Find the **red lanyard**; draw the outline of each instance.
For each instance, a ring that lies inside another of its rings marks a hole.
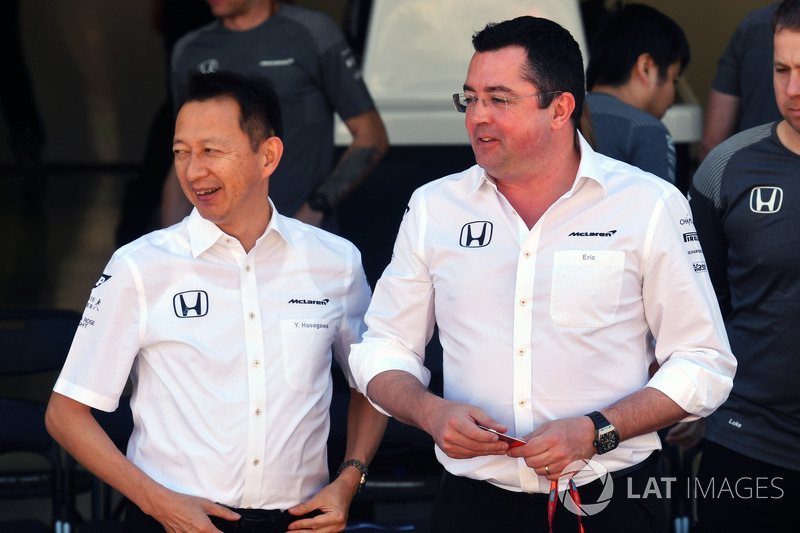
[[[553,533],[553,523],[555,511],[558,499],[558,482],[554,479],[551,483],[548,504],[549,533]],[[580,499],[577,488],[573,480],[569,479],[569,491],[576,508],[575,512],[578,517],[580,533],[585,533],[581,522],[581,508]]]

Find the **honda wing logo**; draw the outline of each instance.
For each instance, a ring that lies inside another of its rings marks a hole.
[[[461,247],[476,248],[485,247],[490,243],[493,231],[493,223],[486,221],[476,221],[463,225],[459,242]]]
[[[198,289],[193,291],[188,291],[176,294],[173,299],[173,306],[175,314],[178,318],[189,318],[202,317],[207,315],[209,307],[208,294],[204,291]]]
[[[778,212],[781,208],[783,197],[783,192],[781,188],[777,187],[756,187],[752,189],[750,197],[750,208],[752,212],[763,214],[770,214]]]

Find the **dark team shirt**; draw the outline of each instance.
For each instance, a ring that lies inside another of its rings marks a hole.
[[[720,302],[732,350],[739,364],[729,399],[708,421],[707,438],[753,458],[795,470],[800,470],[800,335],[800,170],[800,156],[787,149],[777,138],[777,122],[756,127],[737,134],[713,150],[697,171],[690,192],[690,201],[709,272]]]

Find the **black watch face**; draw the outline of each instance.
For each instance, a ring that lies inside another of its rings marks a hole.
[[[610,451],[616,448],[619,443],[619,435],[615,428],[608,430],[600,430],[597,440],[593,443],[599,455]]]

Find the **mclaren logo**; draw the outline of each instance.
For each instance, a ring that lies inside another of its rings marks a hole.
[[[475,221],[465,224],[462,228],[459,242],[460,246],[470,248],[478,248],[487,246],[491,242],[493,231],[493,224],[488,221]]]
[[[568,235],[571,237],[610,237],[614,235],[618,230],[611,230],[606,232],[573,232]]]
[[[217,59],[209,59],[200,63],[197,68],[200,73],[205,74],[213,73],[219,71],[219,63]]]
[[[326,298],[327,299],[320,300],[298,299],[292,299],[287,302],[290,304],[316,305],[320,305],[324,306],[328,304],[330,300]]]
[[[208,314],[209,306],[208,294],[205,291],[199,290],[187,291],[176,294],[173,298],[173,306],[175,314],[178,318],[191,318],[202,317]]]
[[[781,188],[777,187],[756,187],[752,189],[750,197],[750,208],[752,212],[763,214],[770,214],[778,212],[781,209],[783,197],[783,192]]]

